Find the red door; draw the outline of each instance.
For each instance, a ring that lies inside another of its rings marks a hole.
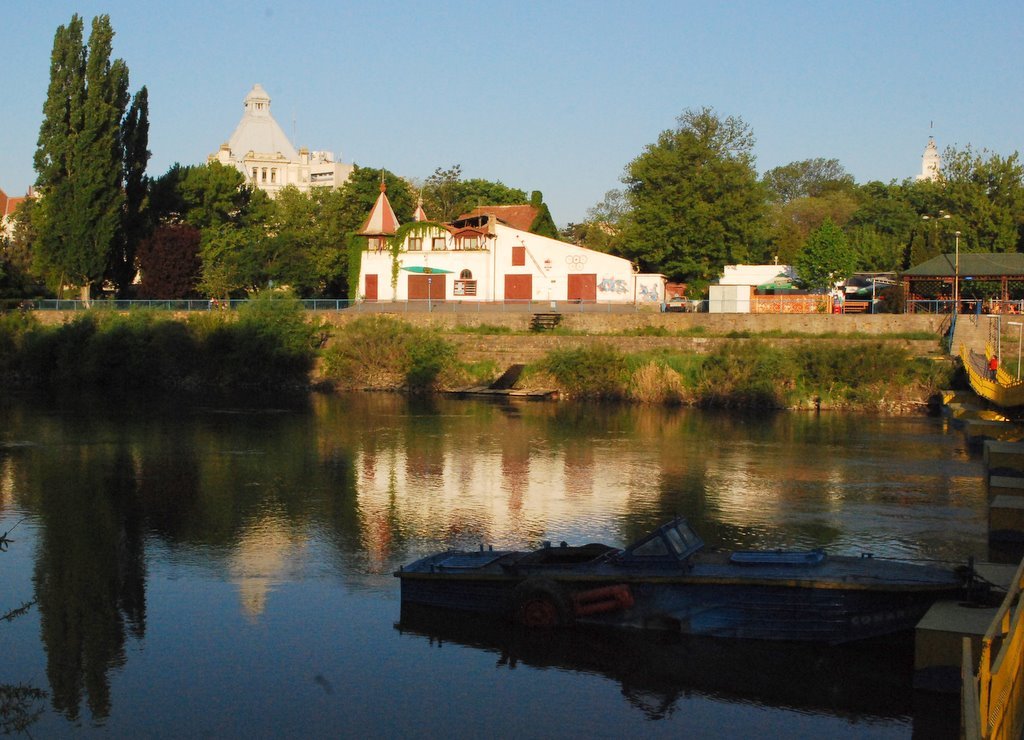
[[[597,286],[596,274],[568,274],[567,297],[568,300],[573,301],[596,302]]]
[[[444,300],[446,296],[446,280],[444,274],[433,274],[429,275],[415,274],[409,274],[407,286],[409,300],[425,300],[429,298],[433,300]]]
[[[505,275],[504,295],[505,301],[528,301],[532,299],[532,275],[509,275]]]
[[[376,301],[378,298],[378,276],[375,274],[365,274],[364,295],[365,300],[370,301]]]

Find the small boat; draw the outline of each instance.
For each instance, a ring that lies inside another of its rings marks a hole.
[[[667,630],[684,634],[751,639],[803,641],[837,644],[910,630],[936,600],[961,596],[965,581],[955,570],[872,557],[828,555],[824,550],[724,551],[705,550],[704,543],[683,518],[676,518],[623,549],[601,544],[545,546],[535,551],[479,550],[442,552],[419,559],[393,574],[401,580],[401,602],[488,614],[536,628],[577,625]]]

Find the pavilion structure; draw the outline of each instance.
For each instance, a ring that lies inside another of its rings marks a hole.
[[[902,273],[901,277],[909,311],[923,303],[947,302],[950,310],[955,296],[959,297],[960,305],[958,312],[984,311],[991,313],[1012,311],[1019,313],[1024,303],[1024,253],[953,253],[939,255]]]

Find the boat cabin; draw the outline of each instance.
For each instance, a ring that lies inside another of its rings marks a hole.
[[[704,542],[690,527],[684,519],[678,518],[657,529],[646,537],[624,550],[618,559],[621,563],[638,564],[660,564],[681,562],[685,561],[704,547]]]

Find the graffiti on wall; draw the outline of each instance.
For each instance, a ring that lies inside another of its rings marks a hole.
[[[660,303],[660,288],[659,283],[655,282],[654,283],[640,284],[639,287],[638,299],[641,301]]]
[[[620,279],[616,279],[612,277],[603,277],[597,285],[598,292],[607,293],[625,294],[629,292],[626,280]]]

